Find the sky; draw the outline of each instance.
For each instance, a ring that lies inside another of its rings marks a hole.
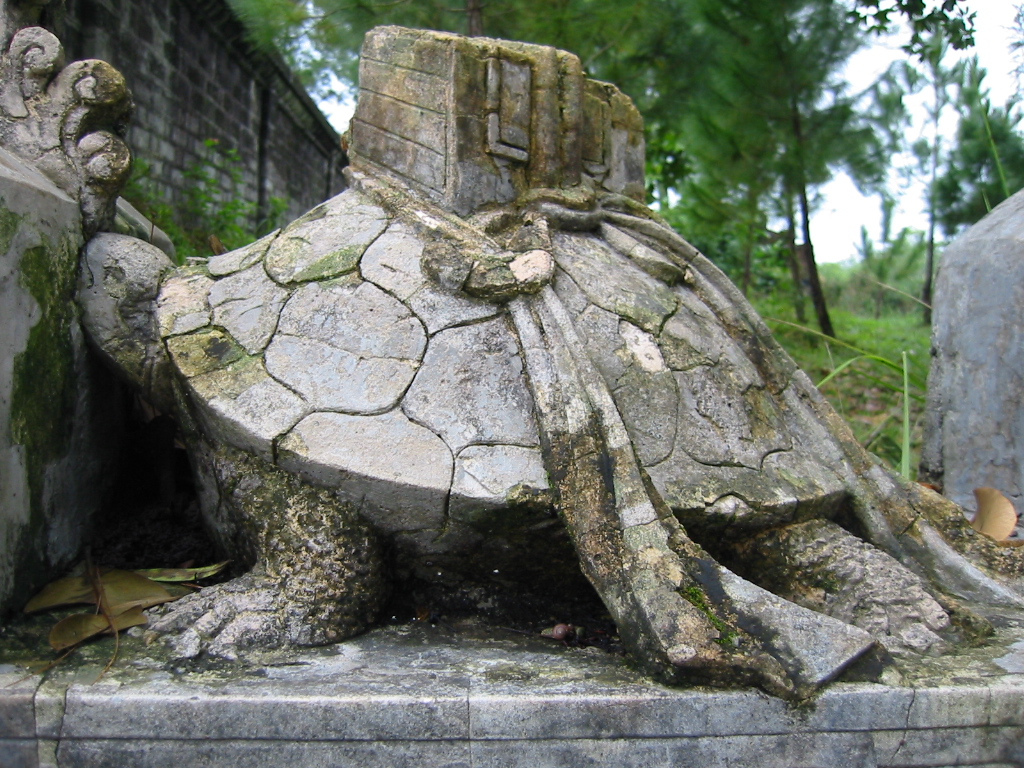
[[[823,203],[811,219],[811,234],[816,258],[820,263],[841,262],[858,259],[857,245],[861,242],[860,227],[867,226],[869,237],[876,241],[881,237],[881,215],[879,198],[862,196],[845,173],[822,189]],[[992,104],[1001,106],[1017,92],[1018,86],[1014,71],[1017,64],[1011,52],[1012,29],[1017,3],[1012,0],[973,0],[968,6],[976,12],[976,46],[963,55],[978,55],[981,64],[988,72],[984,82],[989,89]],[[905,57],[897,42],[879,41],[852,58],[846,74],[854,92],[867,87],[895,60]],[[893,234],[906,226],[921,230],[927,230],[925,186],[919,183],[902,189],[898,195],[898,207],[893,220]],[[914,120],[909,141],[916,140],[927,119],[921,100],[910,104]],[[956,118],[951,114],[941,125],[943,132],[951,138],[956,132]]]
[[[821,263],[852,261],[857,259],[862,226],[866,227],[870,238],[876,241],[881,237],[881,215],[879,198],[862,196],[849,177],[843,173],[821,190],[822,203],[811,218],[811,235],[817,260]],[[976,46],[962,55],[978,55],[982,66],[989,70],[985,81],[994,105],[1001,105],[1019,89],[1014,72],[1017,64],[1011,52],[1012,30],[1017,0],[969,0],[968,5],[976,14]],[[879,40],[853,57],[845,73],[853,92],[864,90],[893,62],[907,55],[899,48],[899,40]],[[927,228],[924,184],[916,183],[899,190],[897,209],[894,214],[893,234],[905,226],[923,230]],[[346,130],[354,107],[352,102],[332,103],[322,102],[321,107],[338,132]],[[927,120],[922,97],[916,104],[909,102],[914,122],[911,128],[911,142],[917,138]],[[941,127],[950,138],[956,131],[956,119],[951,113]]]

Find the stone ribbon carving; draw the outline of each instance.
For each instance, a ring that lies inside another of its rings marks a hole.
[[[90,234],[111,220],[117,195],[130,174],[131,154],[123,139],[132,110],[132,99],[122,76],[107,63],[92,59],[66,65],[60,40],[41,27],[27,25],[35,22],[44,3],[34,0],[4,0],[0,6],[3,34],[3,52],[0,58],[0,145],[31,163],[81,205],[86,233]]]

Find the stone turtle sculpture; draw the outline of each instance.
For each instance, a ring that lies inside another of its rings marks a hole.
[[[175,604],[152,628],[173,633],[178,653],[234,656],[240,647],[330,643],[362,630],[373,620],[387,587],[381,540],[403,561],[429,568],[470,557],[509,527],[536,528],[535,543],[554,535],[546,524],[556,512],[572,539],[581,567],[610,612],[628,649],[654,674],[671,681],[752,682],[780,695],[806,696],[880,643],[894,653],[938,652],[956,637],[957,599],[1020,607],[1022,558],[972,532],[956,506],[891,474],[866,453],[726,277],[644,205],[642,120],[631,102],[613,86],[585,78],[578,58],[552,48],[388,27],[369,32],[362,51],[359,100],[351,131],[350,188],[279,231],[239,250],[173,270],[159,249],[124,235],[100,234],[85,252],[80,290],[87,331],[99,349],[159,407],[175,414],[183,428],[209,525],[225,549],[252,570]]]

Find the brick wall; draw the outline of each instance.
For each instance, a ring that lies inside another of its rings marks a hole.
[[[271,197],[287,199],[286,221],[345,188],[341,170],[345,161],[337,135],[279,58],[255,49],[246,41],[243,27],[224,0],[65,0],[64,8],[53,11],[46,21],[65,45],[69,60],[95,57],[110,62],[123,73],[134,95],[136,111],[128,139],[136,156],[148,162],[156,192],[173,204],[181,204],[187,171],[211,158],[205,140],[216,139],[221,147],[236,149],[242,164],[241,196],[265,210]],[[221,187],[226,191],[232,186],[226,173],[221,174]]]

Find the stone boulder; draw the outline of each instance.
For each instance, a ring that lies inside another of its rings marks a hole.
[[[1000,489],[1021,511],[1024,494],[1024,325],[1024,190],[1004,201],[945,249],[937,278],[933,311],[932,360],[928,383],[927,417],[921,463],[921,478],[941,486],[944,495],[971,511],[976,507],[972,489],[986,486]]]

